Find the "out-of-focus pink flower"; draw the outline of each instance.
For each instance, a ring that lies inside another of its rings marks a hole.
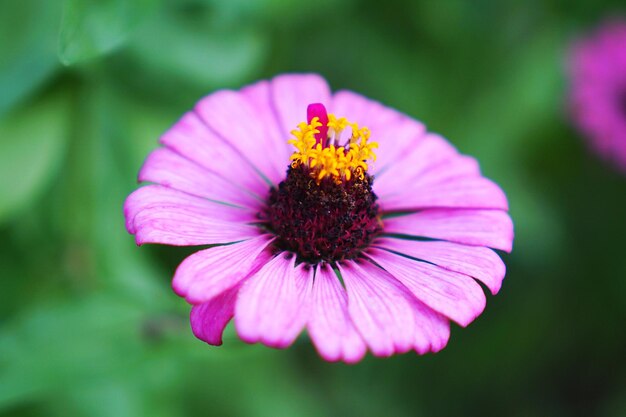
[[[626,173],[626,21],[613,20],[602,25],[590,36],[576,42],[573,46],[568,64],[571,84],[570,103],[574,123],[588,139],[593,149]]]
[[[161,137],[161,147],[150,153],[139,174],[139,181],[148,183],[129,195],[124,208],[127,228],[138,244],[153,243],[187,246],[214,245],[183,260],[172,281],[175,292],[192,304],[191,323],[194,335],[212,345],[221,345],[223,328],[234,317],[236,332],[245,341],[280,348],[288,347],[305,328],[322,358],[331,361],[358,362],[368,349],[378,357],[414,350],[420,354],[439,351],[448,343],[450,320],[466,327],[485,309],[485,295],[477,279],[496,295],[505,274],[505,266],[493,249],[511,251],[513,232],[506,196],[497,185],[481,175],[476,159],[461,155],[443,137],[426,131],[423,125],[407,116],[350,91],[331,92],[324,78],[311,74],[290,74],[254,84],[237,91],[219,91],[206,97]]]

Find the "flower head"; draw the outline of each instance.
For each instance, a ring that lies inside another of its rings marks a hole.
[[[569,61],[569,70],[571,82],[570,105],[575,124],[588,139],[593,149],[606,159],[611,161],[626,174],[626,21],[612,21],[600,26],[594,34],[577,42],[574,46]]]
[[[486,298],[477,280],[485,284],[493,294],[498,292],[506,269],[493,249],[511,251],[513,231],[505,195],[497,185],[482,176],[474,159],[460,155],[443,137],[427,132],[422,124],[394,110],[349,91],[331,93],[325,80],[317,75],[284,75],[234,91],[218,91],[203,99],[161,138],[162,147],[150,153],[139,174],[139,181],[150,182],[130,195],[125,204],[126,226],[140,244],[213,245],[186,258],[177,269],[173,281],[174,291],[192,304],[191,323],[194,335],[210,344],[220,345],[225,326],[234,317],[236,331],[243,341],[287,348],[305,328],[318,351],[326,360],[359,361],[368,349],[377,357],[413,350],[421,354],[440,350],[448,343],[450,319],[465,327],[483,311]]]

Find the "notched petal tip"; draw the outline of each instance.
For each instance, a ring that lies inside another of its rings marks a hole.
[[[190,324],[193,332],[196,337],[210,345],[219,346],[223,344],[223,331],[231,320],[234,314],[234,306],[237,294],[239,290],[239,286],[235,286],[204,303],[193,306],[190,315]]]

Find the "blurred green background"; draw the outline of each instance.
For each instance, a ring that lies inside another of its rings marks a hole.
[[[397,1],[189,0],[0,0],[0,416],[348,416],[626,416],[626,179],[588,152],[582,138],[569,126],[565,109],[566,81],[562,72],[568,43],[623,7],[623,1]],[[122,203],[135,186],[136,171],[161,134],[202,96],[218,88],[233,88],[286,71],[315,71],[325,76],[334,88],[350,88],[410,114],[450,139],[462,152],[478,157],[486,175],[502,185],[509,197],[516,230],[515,251],[504,257],[509,270],[499,296],[489,297],[486,312],[465,330],[453,325],[451,341],[442,353],[421,357],[411,354],[385,359],[367,358],[356,366],[323,363],[305,337],[285,352],[239,342],[229,326],[222,348],[211,348],[194,338],[188,326],[188,306],[171,291],[169,282],[175,267],[191,250],[152,246],[137,248],[123,226]]]

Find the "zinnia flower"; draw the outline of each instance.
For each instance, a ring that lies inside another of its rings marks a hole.
[[[505,195],[497,185],[481,176],[476,159],[460,155],[443,137],[427,132],[422,124],[407,116],[350,91],[331,92],[325,80],[317,75],[282,75],[235,91],[219,91],[207,96],[160,138],[163,146],[150,153],[139,174],[139,182],[150,182],[130,195],[125,204],[126,227],[138,244],[211,245],[184,260],[174,274],[173,289],[193,305],[190,322],[195,336],[212,345],[221,345],[224,328],[233,317],[236,330],[242,340],[279,348],[288,347],[305,328],[321,356],[328,361],[358,362],[368,349],[378,357],[414,350],[420,354],[442,350],[449,338],[449,320],[466,327],[485,308],[485,295],[477,279],[494,294],[499,291],[506,267],[493,249],[511,251],[513,232]]]
[[[572,51],[569,62],[569,69],[571,81],[571,108],[575,124],[588,139],[593,149],[606,159],[611,161],[620,169],[626,173],[626,21],[611,21],[602,26],[591,36],[577,42]]]

